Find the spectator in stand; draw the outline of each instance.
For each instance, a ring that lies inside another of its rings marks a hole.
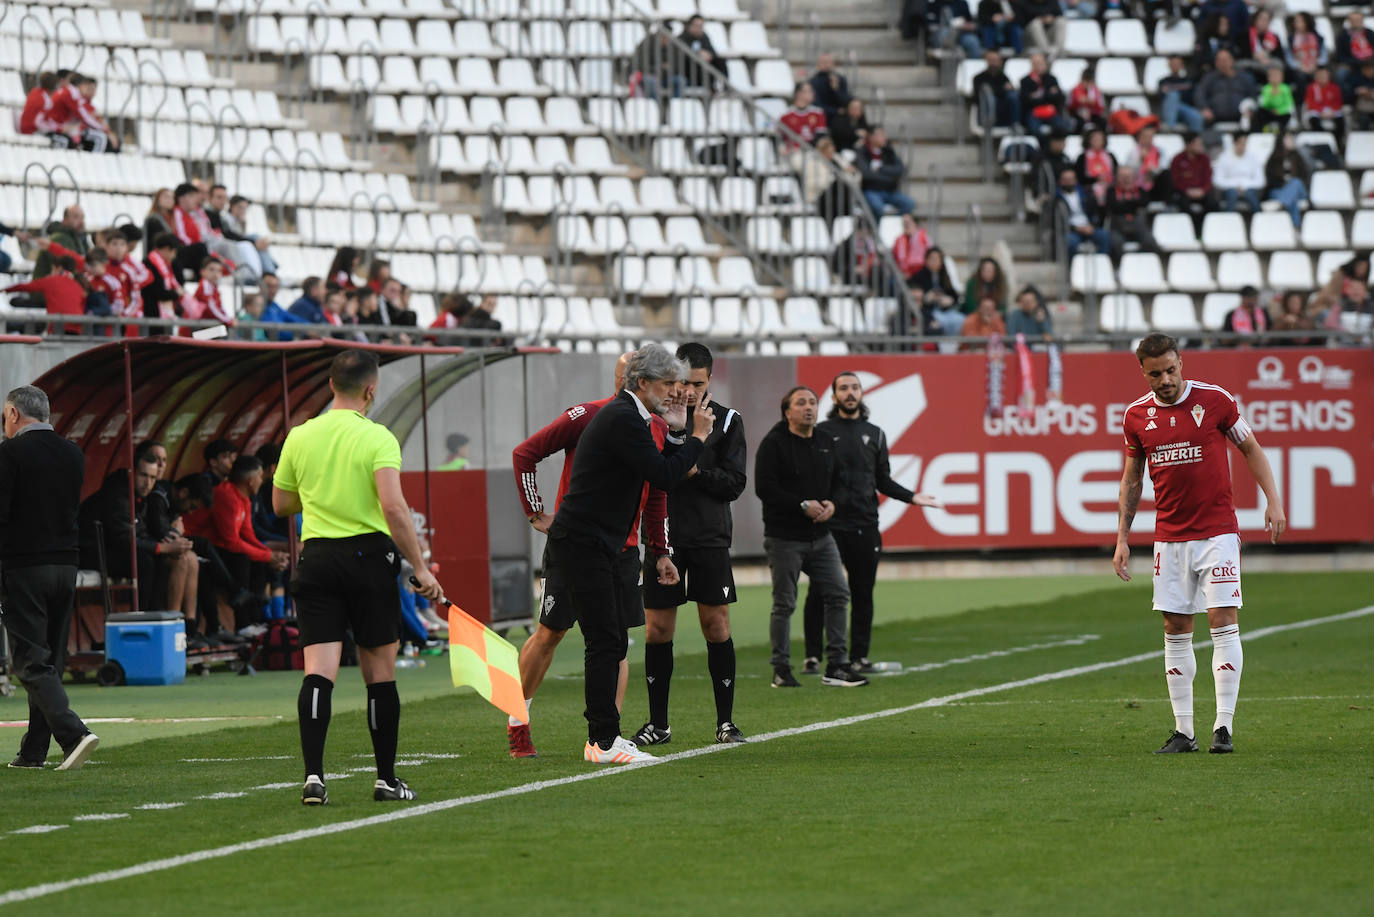
[[[1097,253],[1110,254],[1112,250],[1110,237],[1103,225],[1101,212],[1092,194],[1086,191],[1079,185],[1077,169],[1066,168],[1060,173],[1057,200],[1067,208],[1066,230],[1066,242],[1070,259],[1074,256],[1084,242],[1091,242],[1095,247]]]
[[[1187,69],[1187,64],[1183,56],[1175,55],[1169,58],[1170,73],[1160,80],[1159,88],[1162,98],[1161,119],[1166,129],[1177,132],[1182,126],[1194,133],[1201,133],[1204,127],[1203,115],[1194,104],[1196,82]]]
[[[1202,221],[1207,213],[1216,209],[1216,196],[1213,186],[1211,161],[1207,155],[1201,135],[1190,133],[1185,135],[1185,149],[1174,157],[1169,168],[1174,208],[1190,214],[1195,224],[1195,231],[1200,234]]]
[[[141,260],[131,254],[142,237],[141,231],[131,224],[106,231],[104,245],[109,258],[110,269],[124,280],[127,304],[126,317],[144,318],[143,301],[143,290],[152,281],[152,274],[146,270]]]
[[[999,313],[996,301],[990,296],[985,296],[978,301],[977,309],[966,317],[960,329],[961,336],[967,338],[985,338],[994,335],[1005,336],[1007,332],[1006,325]],[[984,345],[965,344],[961,349],[968,350],[982,350]]]
[[[86,231],[84,210],[79,205],[73,204],[65,209],[61,222],[52,222],[47,226],[44,234],[51,242],[56,243],[79,259],[89,253],[94,246],[90,236]],[[40,278],[52,272],[54,258],[58,256],[43,249],[36,258],[33,274],[34,278]]]
[[[235,253],[232,246],[221,238],[217,240],[211,237],[212,228],[202,205],[204,194],[195,184],[188,182],[178,186],[174,192],[175,205],[172,211],[172,230],[181,244],[174,262],[174,268],[179,279],[183,279],[188,271],[199,275],[199,270],[206,258],[214,254],[231,261]]]
[[[21,242],[27,243],[29,240],[29,236],[27,232],[0,223],[0,237],[9,236],[13,236]],[[0,273],[8,273],[12,265],[12,257],[6,252],[0,249]]]
[[[1215,69],[1200,80],[1195,91],[1195,100],[1204,120],[1209,127],[1218,123],[1240,123],[1243,129],[1248,129],[1250,116],[1255,108],[1256,85],[1250,73],[1236,69],[1234,56],[1228,50],[1220,50],[1215,56]]]
[[[830,135],[837,150],[853,150],[866,141],[871,127],[866,117],[863,101],[857,98],[850,98],[843,110],[832,116],[826,115]]]
[[[184,292],[181,301],[181,311],[183,316],[189,319],[201,319],[218,321],[227,326],[234,325],[234,315],[232,308],[222,301],[219,285],[223,278],[224,264],[215,256],[207,256],[200,266],[198,282]]]
[[[1232,35],[1243,35],[1249,28],[1249,10],[1244,0],[1203,0],[1194,11],[1195,18],[1204,23],[1216,17],[1223,17],[1227,22]]]
[[[1068,101],[1068,111],[1080,131],[1091,129],[1105,130],[1107,125],[1105,97],[1096,83],[1095,69],[1092,65],[1084,68],[1079,84],[1071,90]]]
[[[1112,238],[1112,249],[1120,255],[1124,249],[1124,243],[1132,242],[1145,251],[1158,251],[1157,244],[1150,230],[1146,213],[1148,194],[1141,187],[1138,181],[1139,172],[1131,166],[1123,166],[1117,170],[1115,181],[1107,193],[1104,208],[1106,212],[1107,227]]]
[[[439,313],[431,324],[430,329],[455,329],[461,327],[465,318],[472,310],[472,305],[466,296],[452,292],[446,294],[441,298]],[[452,339],[445,339],[438,342],[445,346],[455,343]]]
[[[326,289],[324,296],[322,311],[322,323],[336,327],[341,327],[345,325],[345,314],[347,303],[347,291],[336,287],[331,287]],[[333,337],[333,335],[326,335],[326,337]]]
[[[1073,168],[1074,162],[1070,160],[1065,151],[1067,137],[1065,132],[1055,131],[1050,134],[1036,161],[1035,178],[1036,193],[1042,206],[1057,193],[1058,177],[1065,168]]]
[[[984,48],[1011,48],[1017,56],[1024,50],[1023,28],[1017,20],[1015,11],[1009,0],[980,0],[977,11],[977,18],[981,43]]]
[[[851,99],[847,80],[835,67],[835,59],[832,53],[827,52],[819,54],[816,72],[810,77],[809,82],[813,90],[814,101],[824,113],[828,121],[845,109]]]
[[[1107,190],[1114,182],[1118,164],[1114,155],[1106,148],[1106,132],[1101,128],[1091,128],[1086,135],[1085,148],[1076,161],[1075,166],[1080,183],[1090,188],[1097,204],[1101,205],[1105,201]]]
[[[803,194],[815,207],[818,214],[828,225],[837,216],[852,214],[857,204],[859,173],[853,164],[837,155],[835,144],[830,136],[821,136],[816,143],[817,156],[806,156],[803,165],[802,176]],[[831,166],[840,173],[837,178]]]
[[[977,268],[969,277],[966,283],[963,301],[963,311],[967,313],[972,310],[973,306],[985,297],[992,297],[996,302],[999,312],[1005,312],[1008,306],[1009,290],[1007,279],[998,262],[990,257],[985,257],[980,260]]]
[[[1298,12],[1291,18],[1288,28],[1288,49],[1285,55],[1290,77],[1297,84],[1304,88],[1313,77],[1318,67],[1328,63],[1328,51],[1322,38],[1315,30],[1315,19],[1307,12]]]
[[[37,305],[49,314],[62,315],[82,315],[86,313],[87,289],[77,279],[77,264],[70,256],[55,259],[52,272],[42,277],[37,277],[27,282],[11,285],[3,290],[7,293],[27,293],[40,294],[43,303]],[[83,332],[83,325],[64,325],[65,332],[69,334],[79,334]],[[18,301],[11,301],[12,306],[23,307]],[[50,333],[53,326],[49,326]]]
[[[1352,70],[1347,78],[1344,89],[1345,97],[1352,109],[1352,127],[1359,130],[1369,130],[1374,127],[1374,58],[1362,61],[1358,70]]]
[[[61,135],[53,135],[54,145],[65,145],[78,146],[85,151],[100,153],[118,153],[120,148],[119,139],[95,109],[92,102],[97,88],[97,81],[93,78],[73,73],[68,87],[59,89],[52,95],[50,115],[52,121],[63,126]]]
[[[1248,137],[1244,132],[1233,135],[1231,149],[1223,151],[1213,163],[1213,184],[1220,194],[1221,210],[1228,212],[1235,211],[1239,202],[1244,201],[1251,214],[1260,211],[1260,198],[1266,187],[1265,166],[1258,158],[1247,151]]]
[[[1300,227],[1301,222],[1300,203],[1307,199],[1307,183],[1311,173],[1308,163],[1299,151],[1293,134],[1285,132],[1276,143],[1265,167],[1265,185],[1267,192],[1267,199],[1279,201],[1290,216],[1295,227]]]
[[[261,621],[267,596],[266,589],[269,569],[282,570],[287,566],[287,554],[272,551],[259,541],[252,527],[252,499],[260,490],[264,477],[263,463],[254,456],[239,456],[234,461],[227,479],[215,488],[211,514],[211,530],[208,537],[219,553],[232,578],[252,594],[254,602],[239,607],[245,616],[236,622],[240,631]]]
[[[280,288],[279,277],[273,273],[264,273],[261,288],[264,301],[264,307],[259,320],[265,323],[292,324],[306,323],[306,320],[284,308],[276,301]],[[279,331],[274,334],[268,331],[268,336],[280,341],[288,341],[294,339],[294,335],[287,331]]]
[[[369,266],[366,288],[380,295],[384,285],[391,276],[390,262],[379,258],[374,258]]]
[[[927,325],[938,329],[938,333],[952,335],[959,333],[965,317],[959,306],[959,295],[949,276],[942,250],[936,246],[927,249],[924,267],[910,280],[909,287],[918,294],[917,298]]]
[[[1064,115],[1065,96],[1057,80],[1050,71],[1047,59],[1041,52],[1030,55],[1030,73],[1021,80],[1019,92],[1019,109],[1026,128],[1032,134],[1041,135],[1056,131],[1068,132],[1072,127]]]
[[[1338,329],[1342,327],[1341,315],[1348,314],[1357,315],[1374,313],[1374,291],[1370,285],[1370,251],[1356,252],[1351,260],[1338,268],[1319,292],[1313,303],[1313,308],[1319,315],[1321,326],[1328,329]]]
[[[1121,168],[1127,168],[1135,172],[1135,182],[1140,191],[1151,201],[1168,201],[1170,193],[1169,173],[1163,162],[1163,153],[1154,141],[1157,130],[1151,123],[1140,128],[1136,135],[1136,145]]]
[[[1220,330],[1241,335],[1255,335],[1256,340],[1268,330],[1269,320],[1268,313],[1258,304],[1259,292],[1254,286],[1246,285],[1240,291],[1241,300],[1237,307],[1227,314]],[[1229,346],[1243,346],[1246,342],[1242,340],[1229,342]]]
[[[978,25],[966,0],[935,0],[928,5],[928,31],[938,47],[951,47],[957,43],[967,59],[973,59],[983,54],[984,50],[978,37]]]
[[[973,79],[972,88],[974,99],[979,108],[979,121],[983,126],[1009,127],[1021,121],[1020,96],[1005,73],[1001,56],[996,50],[988,50],[984,55],[987,68]],[[985,91],[992,98],[985,102]],[[992,124],[988,123],[988,115],[992,115]],[[992,106],[990,111],[987,107],[988,103]]]
[[[818,137],[827,130],[827,121],[824,112],[813,104],[814,92],[809,82],[797,83],[794,89],[792,105],[780,118],[780,123],[805,144],[814,145]],[[801,161],[800,144],[791,135],[784,135],[784,151],[789,155],[793,170],[797,172],[801,172]]]
[[[1277,314],[1273,318],[1271,325],[1275,331],[1294,332],[1315,330],[1316,326],[1307,309],[1307,297],[1303,292],[1289,291],[1281,297]],[[1300,337],[1289,337],[1273,341],[1273,344],[1291,346],[1307,346],[1313,343],[1312,338]]]
[[[243,297],[235,320],[240,323],[247,321],[256,322],[260,321],[265,307],[265,303],[261,294],[257,293],[246,293]],[[253,341],[267,341],[267,333],[262,329],[254,329],[250,331],[239,331],[240,334]]]
[[[1006,321],[1006,332],[1008,336],[1024,335],[1027,339],[1038,338],[1047,341],[1052,340],[1053,332],[1051,319],[1047,308],[1035,287],[1027,286],[1017,295],[1016,308],[1011,310]]]
[[[380,299],[377,303],[377,317],[375,324],[408,326],[412,327],[416,325],[416,315],[407,308],[404,285],[396,277],[388,277],[382,288]]]
[[[488,294],[483,296],[470,312],[464,320],[464,327],[482,332],[500,332],[503,327],[501,322],[492,316],[498,302],[494,295]],[[479,338],[474,338],[472,343],[478,347],[504,346],[504,339],[497,337],[484,336]]]
[[[916,203],[907,195],[899,190],[906,168],[888,141],[885,129],[880,125],[874,125],[869,132],[865,143],[858,151],[857,164],[861,177],[861,190],[876,220],[881,218],[889,206],[895,209],[898,214],[913,211]]]
[[[53,94],[58,89],[58,79],[55,73],[44,72],[40,74],[38,83],[28,94],[20,119],[19,130],[22,135],[47,135],[54,146],[69,146],[69,139],[62,131],[63,125],[52,119]]]
[[[1217,15],[1204,20],[1199,31],[1194,56],[1200,71],[1205,72],[1212,67],[1217,54],[1224,50],[1236,57],[1241,57],[1244,44],[1240,33],[1234,32],[1231,20],[1224,16]]]
[[[1314,80],[1308,86],[1305,94],[1303,110],[1303,120],[1307,129],[1314,131],[1330,130],[1338,137],[1345,137],[1344,100],[1342,90],[1331,79],[1330,68],[1321,65],[1316,71]]]
[[[930,239],[928,233],[921,225],[914,211],[902,215],[902,233],[894,240],[893,253],[894,261],[910,285],[911,280],[924,266],[926,253],[930,247]]]
[[[212,204],[217,208],[219,227],[226,237],[242,246],[246,245],[251,246],[251,251],[246,251],[247,255],[257,259],[259,283],[263,273],[270,272],[274,273],[280,268],[269,250],[270,240],[267,236],[247,233],[247,214],[250,202],[245,196],[237,195],[227,198],[227,210],[222,209],[225,192],[222,186],[218,186],[220,198],[216,197],[215,189],[212,189]]]
[[[356,277],[360,268],[362,259],[361,253],[351,247],[346,246],[338,248],[326,274],[326,285],[344,290],[352,290],[357,288]]]
[[[1052,58],[1057,58],[1062,54],[1067,30],[1067,25],[1061,14],[1061,9],[1057,0],[1024,0],[1018,8],[1026,38],[1031,49],[1040,51]]]
[[[1254,15],[1248,30],[1246,41],[1241,49],[1241,57],[1245,66],[1255,70],[1266,70],[1273,65],[1284,66],[1284,51],[1281,41],[1271,29],[1272,15],[1268,9],[1258,9]]]
[[[144,233],[146,238],[153,239],[164,233],[171,233],[175,236],[175,230],[173,213],[176,203],[172,190],[167,188],[160,188],[152,197],[150,208],[144,222]]]
[[[1269,68],[1267,72],[1267,80],[1260,92],[1258,105],[1254,118],[1254,126],[1256,130],[1281,130],[1286,129],[1293,116],[1296,106],[1292,89],[1284,81],[1284,72],[1282,67],[1276,65]]]
[[[875,293],[883,293],[879,267],[880,261],[877,243],[865,222],[856,221],[852,234],[834,247],[831,256],[831,267],[840,283],[850,287],[864,287]]]
[[[290,313],[295,316],[303,322],[311,324],[326,324],[321,298],[323,294],[324,284],[320,278],[312,276],[305,279],[302,286],[302,294],[289,308]]]
[[[641,90],[644,97],[658,100],[660,87],[670,87],[672,96],[676,98],[681,96],[685,80],[679,73],[678,59],[680,52],[671,41],[669,32],[660,25],[651,30],[638,45],[630,58],[627,82],[633,90]]]
[[[688,48],[708,66],[704,66],[691,58],[683,58],[684,75],[688,87],[711,90],[713,84],[712,71],[717,70],[723,71],[724,66],[704,29],[704,20],[702,16],[694,14],[687,20],[679,38]]]
[[[1339,68],[1359,68],[1365,61],[1374,60],[1374,32],[1364,26],[1363,12],[1356,10],[1350,13],[1345,26],[1336,38],[1334,64]]]

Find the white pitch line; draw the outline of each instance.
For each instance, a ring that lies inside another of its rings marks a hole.
[[[1046,649],[1085,645],[1090,642],[1100,639],[1100,634],[1084,634],[1079,636],[1056,641],[1031,644],[996,650],[941,661],[918,664],[905,667],[900,674],[922,673],[952,666],[1007,657],[1016,654]]]
[[[85,822],[111,821],[130,817],[128,813],[91,813],[74,816],[72,821]]]
[[[690,749],[638,763],[523,784],[489,792],[433,802],[363,818],[343,821],[159,859],[79,877],[16,889],[0,894],[0,906],[43,897],[77,888],[132,878],[244,853],[419,817],[479,803],[526,795],[550,789],[607,778],[664,764],[757,745],[764,742],[896,716],[919,710],[947,706],[964,700],[1154,660],[1162,657],[1162,649],[1112,660],[1080,666],[932,698],[914,704],[778,730],[751,737],[747,745],[716,744]],[[1248,641],[1288,631],[1367,616],[1374,613],[1374,605],[1347,612],[1286,623],[1242,633],[1242,639]],[[1207,640],[1196,646],[1211,645]]]
[[[141,810],[149,810],[154,811],[175,809],[184,806],[185,802],[168,802],[164,803],[148,803],[134,807]]]
[[[1089,704],[1093,705],[1120,704],[1163,704],[1170,703],[1169,698],[1159,697],[1149,698],[1119,698],[1111,699],[1089,698],[1079,698],[1055,700],[1008,700],[955,703],[949,706],[972,707],[1042,705]],[[1318,695],[1265,697],[1246,694],[1243,699],[1246,706],[1256,703],[1279,702],[1373,700],[1374,695]]]
[[[70,825],[62,824],[55,825],[49,824],[40,824],[10,831],[11,834],[44,834],[66,829]]]

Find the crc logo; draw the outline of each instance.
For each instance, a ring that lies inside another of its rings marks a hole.
[[[1319,356],[1311,355],[1301,359],[1298,368],[1299,380],[1304,383],[1315,384],[1319,383],[1328,389],[1347,389],[1351,387],[1353,376],[1353,372],[1343,367],[1337,366],[1327,366]]]
[[[1266,389],[1292,389],[1293,382],[1284,378],[1285,369],[1282,359],[1277,356],[1269,355],[1260,359],[1256,367],[1257,378],[1251,381],[1250,387]]]
[[[1239,575],[1238,567],[1233,565],[1213,566],[1211,573],[1214,578],[1233,578]]]

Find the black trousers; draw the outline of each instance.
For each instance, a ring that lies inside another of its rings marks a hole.
[[[590,742],[607,742],[620,735],[620,716],[615,702],[620,662],[627,655],[628,633],[620,608],[624,604],[617,592],[616,557],[600,543],[564,537],[548,539],[549,558],[563,577],[567,598],[571,603],[584,639],[585,711]]]
[[[848,656],[855,661],[868,656],[870,646],[874,608],[873,594],[882,543],[877,527],[855,531],[832,530],[848,580],[851,602],[850,638]],[[817,590],[808,588],[808,594],[804,610],[806,657],[823,658],[824,616],[823,604]]]
[[[53,737],[65,749],[76,743],[88,730],[71,708],[62,681],[63,666],[73,612],[77,566],[73,565],[41,565],[4,571],[0,576],[0,599],[3,603],[3,618],[10,640],[13,671],[27,691],[29,703],[29,724],[19,748],[19,755],[29,761],[45,761]]]
[[[268,567],[266,563],[251,560],[248,556],[225,550],[220,548],[219,553],[234,583],[262,601],[259,605],[251,607],[247,605],[235,606],[236,628],[241,629],[250,625],[260,623],[262,618],[261,604],[265,604],[265,592],[267,581]]]

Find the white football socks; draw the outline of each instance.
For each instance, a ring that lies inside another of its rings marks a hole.
[[[1193,713],[1193,682],[1196,672],[1196,662],[1192,644],[1192,633],[1175,635],[1165,634],[1165,656],[1166,678],[1171,704],[1175,718],[1175,730],[1190,738],[1194,738]]]
[[[1213,730],[1224,727],[1231,733],[1234,713],[1237,700],[1243,665],[1243,654],[1238,625],[1229,625],[1211,629],[1213,648],[1212,664],[1215,685],[1216,705],[1216,720]]]
[[[515,727],[523,724],[514,717],[508,717],[508,725],[511,727]],[[527,713],[526,722],[529,720],[529,713],[533,698],[526,698],[525,701]]]

